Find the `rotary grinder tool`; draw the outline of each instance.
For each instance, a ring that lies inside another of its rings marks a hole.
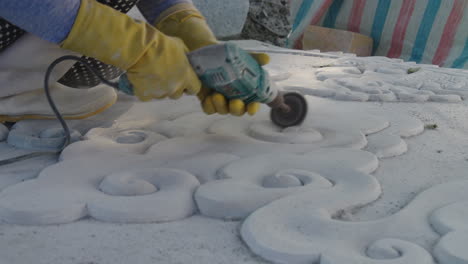
[[[307,102],[301,94],[292,92],[283,93],[270,81],[268,73],[262,68],[254,58],[245,51],[233,44],[228,43],[204,47],[188,54],[188,58],[193,68],[204,85],[222,94],[228,99],[241,99],[247,104],[255,101],[264,103],[271,107],[270,117],[273,123],[282,128],[300,125],[305,119],[307,112]],[[123,91],[131,91],[132,86],[125,74],[121,76],[118,83],[106,80],[83,59],[78,57],[69,55],[58,58],[47,69],[44,81],[44,88],[47,99],[53,111],[63,128],[64,140],[63,146],[56,150],[35,152],[3,160],[0,160],[0,166],[6,165],[39,156],[45,155],[58,154],[71,142],[71,134],[67,124],[57,108],[51,96],[48,83],[52,71],[57,64],[67,60],[74,60],[80,62],[100,79],[103,83]]]
[[[234,44],[228,43],[215,45],[207,46],[189,53],[188,58],[196,73],[204,85],[222,94],[228,99],[240,99],[247,104],[255,101],[267,104],[271,109],[270,115],[273,123],[280,127],[287,127],[300,125],[305,119],[307,112],[307,103],[305,99],[300,93],[290,92],[285,93],[280,91],[273,81],[272,83],[268,74],[251,55]]]

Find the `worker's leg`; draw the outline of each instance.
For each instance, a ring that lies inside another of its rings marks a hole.
[[[23,119],[44,119],[55,118],[44,94],[43,85],[46,69],[57,58],[66,55],[79,55],[60,48],[56,45],[40,39],[30,34],[19,34],[22,30],[0,18],[1,33],[0,38],[0,121],[15,121]],[[66,119],[85,118],[101,112],[111,106],[116,100],[117,96],[113,88],[101,85],[97,77],[81,64],[71,61],[65,61],[55,67],[51,75],[50,84],[52,96],[59,109]],[[104,64],[92,58],[81,57],[105,78],[109,80],[117,78],[123,72],[117,68]],[[97,0],[124,13],[128,12],[139,0]],[[7,27],[11,32],[5,31]],[[87,88],[85,89],[72,89],[74,88]]]
[[[61,49],[56,45],[47,42],[29,34],[25,34],[10,46],[0,53],[0,121],[15,121],[23,119],[34,119],[55,118],[43,92],[44,75],[49,64],[60,56],[73,54],[71,52]],[[57,65],[51,76],[50,85],[52,94],[61,112],[68,118],[83,118],[97,113],[111,106],[116,101],[116,93],[111,87],[99,86],[89,89],[78,90],[56,83],[70,68],[76,62],[72,61]]]
[[[43,87],[44,75],[47,68],[56,58],[66,55],[78,55],[68,51],[64,50],[57,46],[34,36],[26,33],[9,47],[0,53],[0,97],[15,95],[25,92],[35,90]],[[51,83],[56,82],[59,78],[65,74],[74,62],[64,62],[56,67],[51,77]]]
[[[12,45],[0,53],[0,121],[15,121],[23,119],[34,119],[55,118],[44,93],[44,75],[48,66],[58,57],[72,54],[71,52],[61,49],[56,45],[47,42],[29,34],[25,34]],[[56,83],[75,62],[71,61],[59,65],[54,69],[50,81],[52,96],[61,112],[68,118],[84,118],[100,112],[112,105],[115,101],[117,96],[113,88],[102,86],[86,89],[75,89]]]

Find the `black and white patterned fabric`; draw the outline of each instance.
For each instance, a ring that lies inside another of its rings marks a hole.
[[[76,88],[86,88],[93,87],[101,83],[96,75],[89,70],[86,66],[81,63],[77,62],[65,74],[58,82],[66,86]],[[96,59],[84,56],[82,58],[96,71],[103,77],[107,80],[111,80],[116,78],[120,76],[123,72],[122,70],[114,66],[106,64]]]
[[[123,13],[126,13],[134,6],[140,1],[138,0],[96,0],[101,3],[109,6]]]
[[[60,83],[69,87],[78,88],[86,88],[93,87],[101,83],[99,80],[90,70],[77,61],[72,67],[59,81]],[[5,20],[0,17],[0,52],[10,46],[26,32]],[[110,80],[114,79],[120,76],[123,72],[122,70],[114,66],[108,65],[93,58],[83,56],[82,58],[90,64],[92,68],[101,74],[105,79]],[[96,0],[99,2],[109,6],[123,13],[127,13],[131,8],[137,4],[139,0]]]
[[[0,19],[0,53],[8,47],[18,39],[25,33],[23,30],[16,26],[1,18]]]

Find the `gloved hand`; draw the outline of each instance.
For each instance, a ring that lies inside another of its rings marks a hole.
[[[250,115],[254,115],[259,109],[261,104],[258,102],[253,102],[246,105],[242,100],[238,99],[228,100],[221,94],[207,87],[203,86],[197,96],[202,104],[202,107],[205,113],[209,115],[217,113],[224,115],[229,113],[236,116],[243,116],[246,112]],[[250,53],[257,61],[260,65],[264,65],[268,63],[269,59],[268,55],[263,53]]]
[[[219,43],[200,12],[192,4],[179,4],[172,7],[162,14],[155,22],[155,26],[165,34],[178,37],[182,39],[189,49],[191,51],[210,45],[218,44]],[[202,105],[204,112],[208,114],[212,114],[216,113],[221,114],[229,114],[240,116],[246,113],[253,115],[260,109],[260,103],[254,102],[247,105],[240,99],[228,100],[221,94],[207,87],[203,87],[197,95]],[[268,54],[258,53],[252,55],[262,66],[269,62]]]
[[[184,92],[188,94],[198,94],[201,88],[201,83],[191,66],[186,56],[188,49],[182,40],[174,37],[167,36],[150,25],[134,20],[128,16],[93,0],[81,0],[81,5],[76,19],[71,31],[66,39],[61,43],[62,47],[100,60],[105,63],[119,67],[127,71],[127,76],[133,87],[133,92],[140,100],[145,101],[155,98],[169,97],[173,99],[179,98]]]

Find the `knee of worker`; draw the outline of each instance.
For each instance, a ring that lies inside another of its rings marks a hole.
[[[37,37],[27,33],[5,50],[0,53],[0,97],[10,96],[34,90],[43,88],[44,78],[47,67],[57,58],[66,55],[80,55],[69,51],[62,49],[56,44],[48,42]],[[51,75],[50,82],[55,82],[61,78],[71,67],[75,61],[64,61],[55,67]]]

